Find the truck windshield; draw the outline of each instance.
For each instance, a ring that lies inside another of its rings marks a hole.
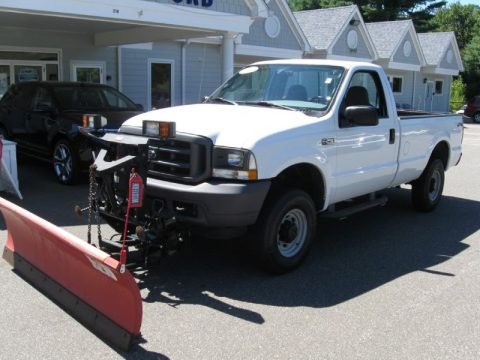
[[[243,69],[214,92],[209,98],[208,102],[221,102],[227,104],[252,105],[265,106],[269,104],[279,108],[302,110],[326,111],[336,91],[344,72],[344,68],[331,66],[284,64],[260,64],[250,66]]]

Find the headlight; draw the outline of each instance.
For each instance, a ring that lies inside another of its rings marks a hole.
[[[213,154],[213,177],[242,180],[257,180],[257,167],[254,155],[248,150],[228,148],[216,147],[215,146]]]

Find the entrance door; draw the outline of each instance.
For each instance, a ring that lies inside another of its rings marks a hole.
[[[2,98],[5,93],[6,93],[8,88],[11,84],[10,65],[0,65],[0,99]]]
[[[425,106],[424,110],[427,111],[432,111],[432,106],[434,90],[434,83],[429,81],[426,84]]]
[[[149,109],[158,109],[172,106],[172,95],[173,91],[172,86],[173,63],[158,60],[149,60],[149,103],[148,105]]]

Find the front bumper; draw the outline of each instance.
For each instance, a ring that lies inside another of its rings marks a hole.
[[[218,181],[212,180],[195,185],[180,184],[156,179],[147,178],[146,195],[152,203],[153,207],[162,207],[163,211],[174,217],[180,222],[207,227],[239,227],[253,225],[256,221],[271,184],[268,180],[263,181],[243,183]]]

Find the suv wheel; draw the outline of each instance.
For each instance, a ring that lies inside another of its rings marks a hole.
[[[472,116],[474,122],[476,123],[480,123],[480,112],[476,112],[475,114],[474,112],[473,118]]]
[[[74,151],[72,145],[65,139],[61,139],[55,144],[53,152],[53,163],[54,171],[58,181],[62,184],[68,185],[74,183],[77,178],[78,168],[78,162],[77,155]]]

